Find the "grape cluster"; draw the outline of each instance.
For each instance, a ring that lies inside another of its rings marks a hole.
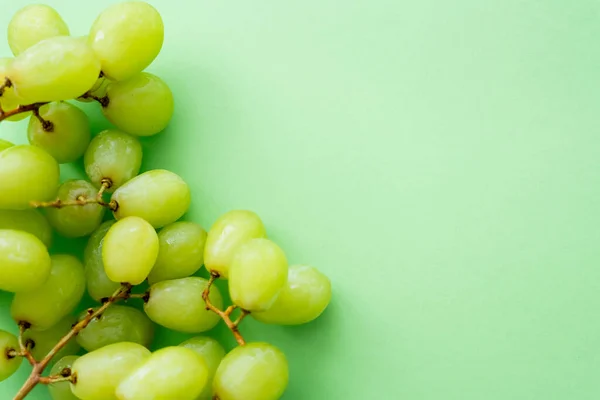
[[[15,294],[9,310],[20,331],[18,336],[0,329],[0,381],[9,378],[26,359],[33,372],[13,399],[24,399],[37,384],[47,384],[53,400],[165,400],[268,400],[281,398],[289,380],[288,363],[283,353],[270,343],[245,341],[239,326],[247,315],[265,324],[294,325],[308,323],[322,314],[331,299],[331,282],[316,267],[289,264],[284,251],[268,237],[263,221],[253,211],[233,210],[222,215],[207,232],[197,223],[181,220],[191,204],[190,186],[177,174],[161,169],[141,172],[142,150],[140,137],[158,134],[166,127],[174,112],[172,91],[159,77],[143,71],[160,53],[164,36],[163,20],[157,10],[144,2],[130,1],[110,6],[98,16],[86,37],[73,37],[60,15],[48,5],[31,5],[19,10],[8,25],[8,41],[14,57],[0,59],[0,121],[14,121],[29,118],[27,132],[30,145],[16,145],[0,139],[0,290]],[[211,330],[222,320],[231,331],[239,345],[227,353],[217,339],[197,335],[176,346],[168,346],[152,352],[155,325],[195,335]],[[89,237],[82,262],[74,255],[49,252],[54,232],[68,238]],[[96,102],[115,128],[92,135],[88,118],[75,101]],[[60,180],[60,164],[82,160],[88,180]],[[227,280],[232,305],[227,305],[214,281]],[[76,314],[86,291],[97,305]],[[143,302],[143,310],[115,302],[130,300]]]

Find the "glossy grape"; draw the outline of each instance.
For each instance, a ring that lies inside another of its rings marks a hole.
[[[10,147],[14,146],[14,144],[8,141],[1,139],[0,140],[0,152]]]
[[[56,10],[47,5],[41,4],[32,4],[22,8],[13,16],[8,25],[8,43],[11,49],[12,53],[16,56],[42,40],[57,36],[69,36],[69,28]]]
[[[11,230],[0,230],[0,290],[15,292],[29,291],[38,288],[44,284],[50,274],[51,266],[51,260],[46,247],[37,237],[27,232]]]
[[[17,370],[21,364],[23,358],[21,357],[15,356],[11,353],[19,351],[19,344],[16,336],[3,330],[0,330],[0,382],[12,376]]]
[[[90,297],[99,302],[104,298],[108,298],[120,288],[120,283],[111,281],[105,273],[102,257],[103,240],[110,227],[117,221],[111,220],[103,223],[90,237],[84,251],[84,264],[87,290]]]
[[[220,363],[225,356],[226,352],[222,345],[214,339],[206,336],[198,336],[187,340],[180,344],[180,346],[189,348],[198,354],[204,361],[208,369],[208,382],[201,394],[195,400],[211,400],[212,396],[212,384],[213,378]]]
[[[48,389],[52,400],[80,400],[72,393],[69,382],[59,382],[48,385]],[[80,357],[71,355],[60,358],[56,363],[50,370],[50,376],[57,376],[62,374],[66,368],[70,373],[73,363]]]
[[[39,360],[43,359],[58,342],[62,338],[70,331],[72,327],[77,321],[76,317],[72,315],[67,315],[50,328],[45,330],[26,330],[23,337],[25,342],[31,348],[31,352],[35,359]],[[79,344],[74,340],[70,340],[54,357],[56,360],[62,357],[72,355],[78,353],[80,349]]]
[[[37,210],[29,209],[31,210],[0,210],[0,229],[8,229],[24,231],[32,234],[42,241],[47,247],[50,247],[52,240],[52,229],[49,223],[42,213]]]

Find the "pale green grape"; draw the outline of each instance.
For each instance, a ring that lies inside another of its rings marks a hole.
[[[0,290],[14,292],[29,291],[38,288],[43,285],[50,275],[51,265],[51,260],[46,247],[37,237],[27,232],[12,230],[0,230]]]
[[[0,154],[0,209],[24,209],[29,208],[32,201],[47,201],[53,199],[58,191],[59,183],[59,166],[55,159],[46,152],[38,147],[27,145],[17,145],[4,150]]]
[[[8,43],[14,56],[18,55],[30,47],[45,39],[58,36],[68,36],[70,32],[68,27],[57,11],[48,5],[40,4],[33,4],[24,7],[15,13],[8,25]]]
[[[10,65],[7,74],[13,85],[16,95],[31,102],[37,102],[67,100],[79,97],[91,87],[99,77],[100,69],[100,62],[90,47],[80,39],[67,36],[60,36],[43,40],[29,48],[15,58]]]
[[[59,382],[48,385],[48,389],[52,400],[80,400],[72,393],[69,382]],[[71,355],[59,359],[50,371],[50,376],[54,376],[61,375],[65,372],[70,373],[73,363],[80,357]]]
[[[102,258],[106,274],[112,281],[137,285],[141,283],[146,279],[156,260],[159,249],[159,240],[154,228],[142,218],[132,216],[117,221],[108,231],[104,239],[102,250]]]
[[[289,369],[286,357],[278,348],[269,344],[268,343],[250,343],[236,348],[226,355],[217,370],[213,383],[213,393],[221,400],[277,400],[282,396],[287,386],[289,378]]]
[[[145,69],[154,60],[161,50],[164,36],[164,28],[161,16],[156,9],[146,3],[138,1],[130,1],[116,4],[109,7],[100,14],[92,25],[89,36],[89,42],[101,61],[104,74],[114,80],[123,80],[129,78]]]
[[[189,348],[197,353],[205,362],[208,369],[208,382],[201,394],[195,400],[211,400],[212,396],[212,384],[213,378],[220,363],[225,356],[226,353],[224,348],[219,342],[212,338],[204,336],[198,336],[187,340],[180,344],[180,346]]]
[[[112,305],[98,318],[91,321],[87,327],[80,332],[76,338],[77,342],[87,351],[92,351],[110,344],[121,342],[131,342],[140,344],[146,347],[150,346],[154,333],[154,325],[144,313],[132,307],[116,305]],[[84,312],[80,315],[80,319],[84,318],[88,312]]]
[[[184,400],[195,400],[208,383],[209,372],[206,364],[202,358],[192,350],[184,347],[176,347],[172,346],[158,350],[130,373],[117,387],[116,393],[118,400],[167,400],[171,399]]]
[[[203,292],[207,286],[208,280],[198,277],[188,277],[179,279],[158,282],[152,285],[149,290],[149,299],[144,305],[144,310],[151,320],[160,325],[173,330],[190,333],[198,333],[210,330],[219,322],[220,317],[212,311],[206,309],[206,305],[202,297]],[[223,302],[221,294],[217,287],[213,285],[211,288],[209,298],[212,304],[219,308],[223,308]]]
[[[160,132],[166,128],[173,114],[174,108],[174,101],[172,93],[166,83],[157,76],[143,72],[123,82],[114,82],[107,86],[107,94],[109,101],[108,105],[102,109],[105,117],[117,127],[128,133],[139,136],[151,136]]]
[[[28,329],[24,334],[24,341],[29,345],[32,354],[36,360],[40,360],[44,358],[60,340],[70,331],[72,327],[77,321],[76,317],[72,315],[68,315],[48,329],[39,331]],[[55,359],[75,354],[79,352],[80,346],[75,340],[71,340],[56,354]]]
[[[4,150],[10,147],[14,146],[14,144],[5,140],[1,139],[0,140],[0,151]]]
[[[148,278],[150,284],[160,281],[181,278],[189,276],[195,273],[203,265],[204,251],[204,247],[206,239],[206,231],[199,225],[192,222],[176,222],[165,227],[158,233],[159,243],[159,253],[155,264]]]
[[[15,109],[20,105],[25,103],[22,99],[16,95],[12,87],[4,88],[4,92],[0,98],[0,105],[4,111],[9,111]],[[9,67],[12,62],[12,58],[1,57],[0,60],[0,83],[4,83],[6,79],[7,73]],[[31,115],[31,111],[26,113],[20,113],[6,119],[8,121],[18,121],[24,119],[30,115]],[[0,149],[2,149],[2,145],[0,143]]]
[[[91,235],[84,252],[84,263],[87,289],[90,296],[95,300],[100,302],[103,298],[107,298],[117,291],[121,287],[120,283],[111,281],[106,274],[102,258],[102,251],[104,238],[109,229],[116,221],[113,220],[105,222]]]
[[[0,210],[0,229],[8,229],[24,231],[32,234],[42,241],[47,247],[50,247],[52,240],[52,229],[49,223],[42,213],[37,210],[32,209],[28,210]]]
[[[245,210],[234,210],[226,213],[218,218],[211,228],[208,233],[205,249],[204,260],[206,268],[219,274],[222,278],[227,279],[229,275],[229,268],[234,253],[237,247],[251,239],[266,237],[266,232],[262,221],[258,215],[253,212]]]
[[[302,265],[295,265],[289,267],[287,282],[275,302],[268,310],[260,312],[254,312],[250,315],[257,320],[265,323],[281,325],[295,325],[307,323],[315,319],[321,315],[330,302],[331,296],[331,282],[324,274],[314,267]]]
[[[145,361],[151,354],[149,350],[143,346],[136,343],[122,342],[109,345],[83,355],[74,362],[72,368],[72,373],[76,378],[76,383],[70,385],[73,393],[77,397],[83,400],[117,400],[115,391],[120,382],[139,365]]]
[[[99,204],[91,203],[92,204],[69,206],[58,208],[50,207],[45,210],[48,220],[53,228],[62,235],[66,237],[82,237],[90,234],[100,226],[105,212],[105,208]],[[83,180],[68,180],[59,187],[57,198],[64,202],[85,198],[90,199],[96,198],[97,191],[91,183]]]
[[[259,238],[248,241],[237,249],[231,262],[229,274],[229,289],[232,301],[243,309],[250,311],[265,311],[273,305],[287,281],[288,265],[285,253],[274,243],[267,239]]]
[[[85,289],[85,278],[82,264],[78,259],[70,255],[51,255],[52,262],[50,276],[41,286],[33,290],[25,292],[19,292],[15,295],[11,304],[11,316],[17,322],[28,322],[33,330],[47,330],[57,323],[68,314],[72,312],[83,296]]]
[[[114,192],[112,199],[118,203],[118,208],[114,213],[115,219],[121,219],[130,216],[136,216],[144,219],[157,229],[176,221],[187,212],[191,201],[191,193],[189,187],[185,181],[175,173],[165,170],[150,170],[130,180]]]
[[[84,156],[84,164],[86,172],[91,181],[96,187],[100,187],[103,179],[109,179],[111,184],[107,192],[112,192],[137,175],[140,169],[142,160],[142,146],[137,138],[117,130],[106,130],[99,133],[91,142]]]
[[[28,135],[29,143],[42,148],[55,158],[59,164],[73,162],[82,157],[91,139],[91,132],[88,118],[85,113],[78,108],[66,102],[56,102],[42,106],[39,110],[40,116],[46,121],[52,124],[51,130],[46,131],[43,125],[36,117],[32,116],[29,121],[28,130]]]
[[[0,329],[0,382],[12,376],[17,370],[21,364],[23,358],[11,354],[14,352],[18,352],[20,348],[18,342],[17,337],[10,333]]]

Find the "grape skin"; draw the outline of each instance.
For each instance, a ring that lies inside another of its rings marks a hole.
[[[111,220],[103,223],[90,237],[84,251],[84,264],[87,290],[90,297],[99,302],[104,298],[108,298],[120,287],[120,283],[111,281],[106,274],[102,258],[102,251],[104,238],[109,229],[117,221]]]
[[[208,382],[201,394],[195,400],[211,400],[212,396],[212,382],[217,369],[222,360],[225,356],[226,352],[222,345],[214,339],[206,336],[198,336],[189,339],[181,343],[180,346],[189,348],[194,351],[203,358],[208,369]]]
[[[42,40],[57,36],[68,36],[70,33],[67,25],[57,11],[48,5],[40,4],[33,4],[24,7],[15,14],[9,23],[7,33],[9,46],[13,54],[16,56]]]
[[[0,229],[9,229],[28,232],[32,234],[42,241],[47,247],[50,247],[52,240],[52,229],[48,221],[40,211],[36,210],[0,210]]]
[[[51,258],[45,245],[35,236],[27,232],[11,230],[0,230],[0,290],[15,292],[30,291],[38,288],[44,284],[50,274],[51,266]]]

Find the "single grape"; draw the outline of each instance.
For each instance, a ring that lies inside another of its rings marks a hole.
[[[171,90],[163,80],[154,75],[143,72],[125,81],[111,83],[106,90],[109,101],[107,106],[102,108],[104,116],[117,127],[128,133],[139,136],[152,136],[164,130],[172,117],[174,109],[174,100]]]
[[[7,74],[13,85],[16,94],[32,103],[39,102],[67,100],[79,97],[91,87],[99,77],[100,69],[100,62],[90,47],[80,39],[67,36],[59,36],[40,41],[16,57],[10,65]]]
[[[211,400],[212,396],[212,382],[217,369],[226,353],[224,348],[219,342],[212,338],[203,336],[198,336],[187,340],[180,344],[180,346],[189,348],[198,354],[204,361],[208,369],[208,383],[202,392],[195,400]]]
[[[14,146],[14,144],[8,141],[1,139],[0,140],[0,152],[10,147]]]
[[[114,214],[116,220],[131,216],[136,216],[144,219],[157,229],[177,221],[187,211],[191,202],[191,193],[189,187],[185,181],[175,173],[165,170],[151,170],[133,178],[115,191],[111,199],[118,203],[118,207]]]
[[[152,321],[167,328],[177,331],[191,333],[198,333],[207,331],[216,326],[219,321],[220,317],[212,311],[206,309],[206,305],[202,297],[203,292],[207,286],[208,280],[198,277],[189,277],[159,282],[152,285],[149,290],[149,299],[144,305],[144,310]],[[211,286],[209,298],[212,304],[219,308],[223,308],[223,300],[220,292],[216,286]]]
[[[48,389],[52,400],[80,400],[72,393],[69,382],[59,382],[48,385]],[[73,355],[60,358],[50,370],[50,376],[58,376],[64,374],[70,374],[73,363],[80,357]]]
[[[273,305],[287,281],[288,265],[285,253],[274,243],[268,239],[258,238],[249,241],[239,247],[235,253],[230,266],[229,275],[229,290],[232,301],[243,309],[250,311],[265,311]]]
[[[28,329],[23,335],[25,343],[31,348],[31,352],[36,360],[40,360],[44,358],[60,340],[70,331],[72,327],[77,321],[76,317],[72,315],[67,315],[54,325],[48,329],[39,331]],[[73,355],[79,352],[81,346],[74,340],[70,340],[54,357],[55,360],[65,356]]]
[[[102,258],[107,276],[114,282],[125,282],[135,285],[142,283],[147,277],[155,262],[159,251],[159,240],[154,228],[142,218],[132,216],[117,221],[108,231],[104,239],[102,250]]]
[[[190,276],[200,269],[203,264],[204,254],[204,247],[206,239],[206,231],[199,225],[192,222],[176,222],[165,227],[158,233],[159,243],[159,253],[155,264],[148,278],[150,284],[160,281],[172,279],[182,278]]]
[[[11,304],[11,316],[17,322],[28,322],[33,330],[47,330],[56,324],[68,314],[72,312],[83,296],[85,289],[85,278],[82,264],[78,259],[70,255],[51,255],[52,262],[50,276],[41,286],[33,290],[25,292],[19,292],[15,295]]]
[[[0,290],[14,292],[29,291],[38,288],[43,285],[50,275],[51,265],[51,260],[46,247],[37,237],[27,232],[12,230],[0,230]]]
[[[51,125],[51,130],[45,130],[43,124],[34,116],[30,117],[28,128],[28,135],[29,143],[42,148],[55,158],[59,164],[74,162],[82,157],[91,139],[91,132],[88,118],[84,112],[69,103],[63,102],[56,102],[42,106],[39,110],[40,116]]]
[[[219,400],[277,400],[282,396],[287,386],[289,378],[289,369],[286,357],[278,348],[269,344],[268,343],[249,343],[244,346],[238,347],[227,354],[219,366],[213,381],[213,394],[217,396]]]
[[[112,305],[98,318],[91,321],[88,326],[77,335],[76,340],[85,350],[89,352],[105,346],[111,344],[122,342],[132,342],[148,347],[152,341],[154,333],[154,325],[144,313],[132,307],[116,305]],[[88,314],[86,310],[79,316],[80,320]]]
[[[136,343],[122,342],[106,346],[86,354],[74,361],[71,372],[75,376],[76,382],[70,384],[73,395],[83,400],[117,400],[115,393],[116,388],[123,379],[150,356],[150,351],[143,346]]]
[[[164,30],[162,19],[157,10],[147,3],[136,1],[129,1],[113,5],[105,9],[97,18],[93,24],[89,36],[89,43],[101,61],[104,74],[114,80],[123,80],[129,78],[145,69],[156,57],[159,53],[163,44]]]
[[[0,209],[28,209],[31,201],[47,201],[55,198],[59,185],[59,166],[55,159],[46,152],[38,147],[27,145],[17,145],[4,150],[0,154]]]
[[[112,220],[104,222],[91,236],[84,251],[84,262],[86,282],[86,286],[90,297],[99,302],[104,298],[108,298],[120,288],[120,283],[111,281],[106,274],[102,258],[102,251],[104,238],[109,229],[116,221]]]
[[[100,226],[105,212],[105,208],[99,204],[91,203],[91,204],[60,207],[61,208],[50,207],[45,210],[48,220],[53,228],[62,235],[69,238],[86,236],[90,234]],[[82,180],[68,180],[59,187],[57,198],[63,202],[74,201],[80,199],[92,199],[96,198],[97,192],[96,188],[89,182]]]
[[[262,221],[256,213],[245,210],[232,210],[220,216],[210,229],[208,233],[205,249],[204,260],[207,270],[215,272],[219,274],[221,278],[227,279],[229,275],[229,268],[234,253],[237,247],[251,239],[266,237],[266,232]]]
[[[264,323],[282,325],[297,325],[307,323],[315,319],[320,316],[329,304],[331,297],[331,283],[328,277],[315,268],[310,266],[300,265],[289,266],[287,282],[275,302],[268,310],[260,312],[254,312],[250,315],[257,320]]]
[[[50,247],[52,240],[52,229],[49,223],[42,213],[37,210],[32,209],[28,210],[0,210],[0,229],[8,229],[24,231],[32,234],[42,241],[47,247]]]
[[[142,146],[137,138],[117,130],[104,130],[94,137],[84,155],[84,164],[86,172],[92,183],[97,187],[101,187],[103,179],[108,179],[111,186],[105,191],[112,192],[137,175],[140,169],[142,160]]]
[[[41,4],[33,4],[24,7],[17,11],[11,20],[8,25],[8,43],[11,49],[12,53],[16,56],[37,43],[45,39],[58,36],[69,36],[69,28],[56,10],[47,5]]]
[[[4,89],[2,96],[0,96],[0,105],[4,111],[9,111],[18,108],[19,105],[24,104],[24,100],[17,96],[14,91],[12,87],[9,87]],[[9,67],[12,62],[13,58],[2,57],[0,60],[0,84],[5,82],[7,74]],[[11,117],[6,118],[7,121],[18,121],[26,118],[32,114],[31,112],[17,114]],[[2,147],[0,144],[0,150]]]
[[[0,329],[0,382],[12,376],[17,370],[21,364],[23,358],[15,355],[20,349],[17,337],[10,333]]]

